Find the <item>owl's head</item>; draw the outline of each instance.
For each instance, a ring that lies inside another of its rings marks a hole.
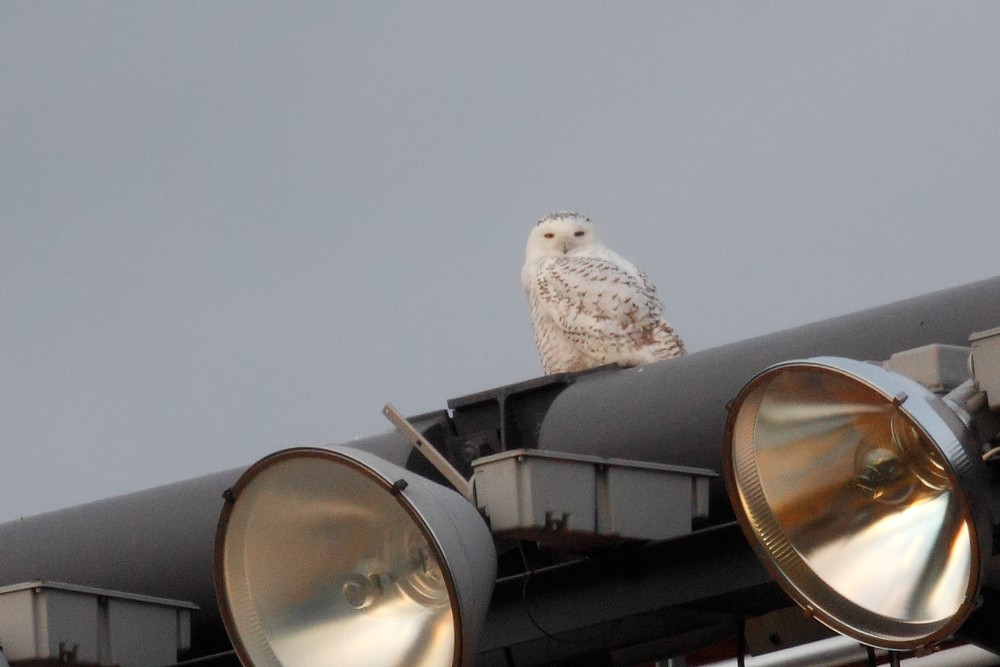
[[[529,235],[526,252],[527,260],[540,257],[581,254],[599,245],[594,224],[586,217],[576,212],[558,211],[547,216],[538,222]]]

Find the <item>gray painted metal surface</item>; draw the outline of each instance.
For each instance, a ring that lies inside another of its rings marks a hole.
[[[866,663],[867,656],[864,648],[852,640],[845,637],[836,637],[758,657],[750,657],[745,660],[746,667],[801,667],[805,665],[812,667],[844,667]],[[923,657],[912,656],[901,660],[900,664],[907,667],[994,667],[1000,664],[1000,656],[969,645],[946,649]],[[709,664],[702,667],[738,667],[736,658]],[[877,653],[880,664],[885,661],[886,652],[878,649]]]
[[[16,664],[31,661],[49,663],[66,662],[126,667],[144,667],[173,663],[179,652],[190,648],[190,615],[195,606],[186,602],[53,582],[33,581],[0,588],[0,641],[7,657]]]
[[[602,656],[623,651],[632,656],[621,664],[654,660],[665,655],[679,655],[696,647],[709,645],[735,634],[737,616],[756,615],[791,603],[767,574],[734,523],[699,531],[690,535],[499,579],[480,643],[477,667],[538,666],[557,664],[603,665]]]
[[[521,443],[564,452],[705,468],[718,472],[726,405],[749,379],[768,365],[793,358],[830,355],[866,360],[884,360],[894,352],[932,343],[968,345],[968,334],[1000,325],[1000,277],[643,367],[583,374],[567,385],[539,390],[538,408],[517,437]],[[223,492],[236,481],[244,467],[162,487],[0,525],[0,585],[45,579],[191,601],[202,609],[191,618],[195,644],[200,627],[220,627],[213,586],[213,545]],[[545,634],[595,623],[615,609],[600,600],[619,600],[625,590],[638,602],[634,610],[619,609],[619,619],[646,606],[664,606],[628,584],[626,578],[653,564],[637,557],[629,573],[587,571],[593,586],[580,588],[578,579],[558,573],[538,574],[527,584],[537,603],[535,609],[552,625],[538,624],[525,617],[523,581],[500,582],[484,635],[484,648],[497,654],[514,643],[521,655],[544,655],[537,647],[570,646]],[[735,603],[747,582],[714,569],[733,565],[709,559],[687,571],[688,603],[728,581],[725,599]],[[424,474],[434,473],[401,435],[390,433],[347,443]],[[731,522],[732,514],[720,483],[712,484],[710,511],[712,524]],[[663,626],[662,631],[676,633],[675,647],[691,640],[706,624],[693,621],[687,626]],[[656,568],[655,590],[667,590],[677,578],[668,566]],[[751,552],[736,531],[732,532],[734,558],[744,559]],[[684,596],[671,595],[671,605],[685,605]],[[633,641],[653,641],[637,635]]]
[[[688,355],[679,359],[634,368],[584,375],[556,396],[541,425],[538,448],[607,457],[624,456],[638,460],[706,468],[720,472],[722,439],[727,415],[725,407],[751,378],[768,366],[782,361],[819,356],[838,356],[861,360],[882,361],[899,351],[934,343],[967,346],[970,333],[1000,326],[1000,281],[999,277]],[[721,480],[712,484],[711,514],[714,521],[731,521],[732,514]]]
[[[0,586],[41,579],[194,602],[200,609],[191,615],[195,643],[201,627],[221,624],[214,592],[213,570],[215,534],[223,502],[223,492],[232,486],[246,468],[239,468],[19,520],[0,525]],[[389,433],[350,443],[403,466],[413,449],[401,435]]]
[[[0,565],[0,585],[40,579],[193,602],[202,609],[191,616],[193,627],[206,618],[217,619],[213,587],[213,550],[215,530],[222,504],[222,492],[235,482],[241,470],[233,470],[15,521],[0,525],[0,543],[4,552]]]

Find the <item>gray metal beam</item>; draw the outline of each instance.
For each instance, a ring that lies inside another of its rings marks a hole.
[[[999,277],[700,352],[677,359],[634,368],[582,375],[554,399],[542,423],[536,446],[543,449],[705,468],[720,471],[722,438],[727,415],[725,406],[753,376],[772,364],[787,360],[826,355],[878,361],[887,359],[892,353],[933,343],[968,345],[968,335],[1000,325],[1000,281]],[[732,514],[721,480],[713,482],[710,511],[714,521],[730,521]]]
[[[201,608],[192,614],[192,638],[198,649],[225,647],[226,639],[215,600],[213,566],[216,529],[223,503],[222,493],[233,485],[245,468],[238,468],[164,486],[0,524],[0,586],[32,580],[54,581],[189,601]],[[413,450],[404,437],[394,432],[353,442],[351,446],[362,447],[398,465],[405,465]]]
[[[1000,278],[996,278],[639,368],[582,374],[563,388],[540,391],[538,407],[518,443],[567,452],[718,469],[726,404],[755,373],[774,362],[823,354],[880,360],[897,351],[930,343],[965,344],[970,333],[1000,325]],[[196,633],[199,625],[219,631],[212,572],[212,554],[222,491],[233,484],[243,467],[163,487],[0,525],[0,586],[38,578],[191,601],[203,607],[201,614],[191,618]],[[729,557],[745,560],[706,560],[685,570],[678,560],[644,558],[639,551],[631,552],[622,569],[586,580],[588,564],[535,577],[528,584],[543,624],[526,618],[515,583],[500,581],[484,640],[497,650],[554,641],[538,628],[568,629],[635,612],[630,618],[643,618],[641,610],[684,605],[682,598],[697,594],[685,586],[711,586],[728,591],[726,603],[735,607],[749,582],[738,577],[741,567],[759,576],[760,570],[741,537],[732,530]],[[434,474],[401,435],[390,433],[349,443],[423,474]],[[729,522],[732,513],[720,485],[713,487],[712,522]],[[427,416],[441,429],[440,414]],[[624,597],[634,598],[634,603],[613,602]]]
[[[735,524],[727,524],[668,541],[611,551],[601,555],[499,580],[479,647],[486,660],[492,654],[505,653],[516,667],[567,662],[590,664],[600,656],[667,637],[697,634],[717,640],[733,635],[738,616],[759,614],[790,603],[757,560]],[[649,649],[660,653],[649,658],[662,657],[672,647],[680,653],[691,647],[659,642]]]

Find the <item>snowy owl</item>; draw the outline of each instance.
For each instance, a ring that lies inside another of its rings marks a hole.
[[[632,366],[680,356],[685,352],[682,341],[663,317],[663,307],[647,277],[634,265],[601,243],[590,220],[576,212],[558,211],[540,220],[529,235],[521,280],[528,297],[536,343],[546,375],[580,370],[611,363]]]

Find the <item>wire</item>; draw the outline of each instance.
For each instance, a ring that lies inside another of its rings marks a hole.
[[[219,661],[224,658],[233,657],[236,655],[235,649],[194,658],[174,663],[173,663],[167,667],[186,667],[190,665],[197,665]],[[224,664],[220,662],[219,664]],[[227,662],[226,664],[231,664]]]
[[[983,461],[988,461],[996,457],[1000,452],[1000,446],[991,449],[984,453],[982,457]]]
[[[736,652],[737,664],[738,667],[745,667],[746,640],[745,629],[745,620],[743,617],[739,617],[737,623],[737,648]]]
[[[541,626],[532,613],[527,598],[527,592],[529,581],[535,573],[535,568],[529,565],[522,543],[518,541],[518,548],[526,570],[521,592],[521,600],[526,614],[533,625],[544,635],[550,639],[564,643],[576,645],[582,645],[611,638],[618,629],[624,619],[619,619],[608,628],[606,632],[585,640],[570,640],[554,635]]]

